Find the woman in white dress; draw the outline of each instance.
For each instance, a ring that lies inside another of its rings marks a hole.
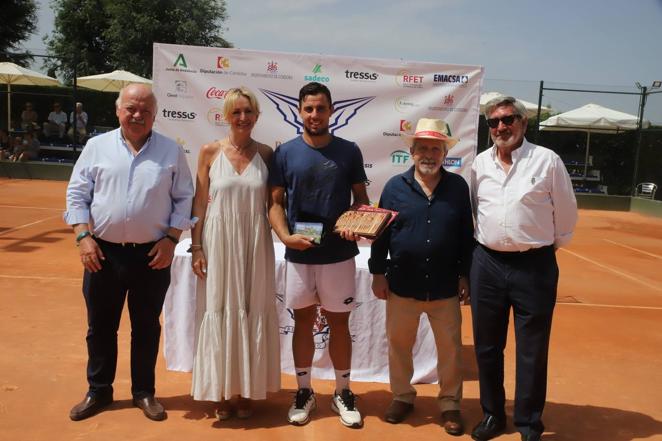
[[[222,420],[229,418],[235,411],[238,418],[248,418],[252,413],[252,400],[266,399],[266,393],[280,390],[279,328],[275,304],[275,264],[271,230],[267,216],[267,188],[268,168],[273,152],[271,148],[252,139],[251,132],[259,116],[259,105],[252,91],[242,87],[229,90],[225,97],[224,116],[230,127],[229,137],[202,146],[199,156],[193,214],[200,219],[192,231],[192,267],[198,279],[197,293],[205,302],[205,311],[198,330],[192,380],[193,399],[219,402],[215,415]],[[236,405],[229,400],[237,396]]]

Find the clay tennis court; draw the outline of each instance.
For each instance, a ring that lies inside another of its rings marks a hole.
[[[61,221],[66,182],[0,179],[0,440],[226,440],[317,441],[351,439],[359,440],[452,439],[440,426],[435,400],[437,385],[419,385],[415,412],[406,422],[396,426],[385,422],[381,416],[391,399],[387,384],[353,382],[353,390],[360,395],[358,406],[366,418],[363,430],[343,428],[329,406],[333,381],[314,381],[319,407],[308,426],[298,427],[287,425],[286,414],[295,389],[294,377],[283,375],[283,390],[264,402],[258,402],[252,419],[218,422],[213,416],[213,403],[194,402],[189,395],[190,374],[166,371],[162,355],[157,362],[157,396],[169,412],[165,422],[152,422],[131,405],[129,377],[129,320],[123,316],[119,339],[120,350],[114,404],[99,415],[80,422],[69,421],[69,409],[83,397],[87,387],[85,379],[86,351],[85,347],[86,313],[81,290],[82,270],[70,228]],[[582,210],[575,237],[569,248],[558,252],[561,275],[551,346],[544,440],[598,440],[603,441],[662,440],[662,219],[632,213]],[[465,358],[465,387],[463,411],[468,431],[481,417],[471,331],[469,307],[463,307],[463,339]],[[506,374],[507,396],[512,400],[514,380],[513,338],[511,334],[507,351]],[[517,440],[521,439],[510,423],[506,434],[496,439]],[[508,414],[512,416],[512,404],[509,400]]]

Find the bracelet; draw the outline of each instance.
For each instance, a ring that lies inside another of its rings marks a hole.
[[[88,230],[86,230],[77,235],[77,236],[75,240],[77,245],[78,245],[80,241],[86,237],[91,236],[91,232]]]
[[[172,242],[176,245],[179,243],[179,240],[175,237],[171,235],[167,234],[162,238],[166,238]]]
[[[191,244],[189,248],[188,248],[186,252],[189,253],[191,253],[197,250],[201,250],[202,249],[202,245],[196,244]]]

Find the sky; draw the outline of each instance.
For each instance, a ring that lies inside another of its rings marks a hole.
[[[381,0],[226,0],[229,19],[225,24],[224,37],[237,48],[256,50],[391,59],[485,66],[484,92],[499,91],[537,104],[540,81],[544,81],[545,87],[560,88],[638,92],[635,82],[648,87],[655,80],[662,80],[662,0],[502,0],[495,2],[472,0],[412,0],[393,2]],[[566,111],[592,102],[637,115],[640,96],[551,91],[545,90],[542,105],[549,105],[557,111]],[[39,54],[46,52],[41,38],[53,30],[53,16],[48,0],[36,0],[38,7],[38,31],[23,47]],[[648,96],[644,117],[662,125],[662,93]]]

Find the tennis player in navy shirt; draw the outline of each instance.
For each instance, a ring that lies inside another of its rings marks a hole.
[[[295,327],[292,344],[298,387],[298,391],[288,414],[288,421],[296,426],[306,424],[316,406],[315,396],[311,384],[311,370],[314,353],[313,326],[317,317],[317,305],[321,306],[330,328],[329,353],[335,370],[336,387],[331,406],[345,426],[359,428],[363,422],[349,386],[351,363],[351,337],[349,331],[349,314],[355,308],[354,294],[355,257],[358,253],[357,237],[347,230],[337,234],[332,231],[337,218],[352,205],[369,204],[365,183],[367,179],[360,150],[356,144],[333,135],[329,131],[329,119],[333,112],[331,93],[325,85],[314,82],[304,86],[299,93],[299,111],[304,127],[304,134],[280,146],[275,151],[269,180],[271,192],[269,214],[272,227],[286,247],[286,306],[294,310]],[[297,223],[315,223],[323,229],[319,245],[311,237],[297,232]]]

